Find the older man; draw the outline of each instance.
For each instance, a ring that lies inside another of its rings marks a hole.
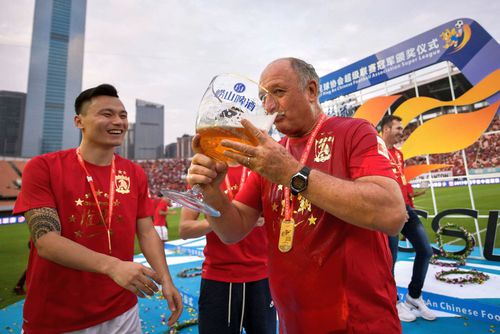
[[[244,186],[231,203],[218,187],[223,180],[228,166],[197,153],[193,158],[187,179],[190,184],[201,184],[207,202],[222,212],[221,218],[208,218],[213,229],[224,242],[236,242],[251,231],[262,212],[269,241],[269,277],[272,294],[279,316],[282,333],[399,333],[401,329],[394,303],[396,291],[391,272],[391,256],[384,233],[393,235],[399,232],[405,219],[405,209],[403,200],[390,165],[385,145],[368,122],[352,119],[333,117],[327,119],[318,102],[319,79],[313,67],[305,62],[294,57],[275,60],[266,67],[260,78],[261,98],[268,113],[278,113],[274,124],[286,136],[278,144],[247,121],[242,121],[243,126],[252,133],[258,143],[256,147],[225,140],[223,145],[233,150],[224,153],[253,171]],[[194,139],[194,147],[198,145],[198,138]]]

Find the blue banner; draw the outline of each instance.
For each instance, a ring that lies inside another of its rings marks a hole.
[[[497,41],[476,22],[470,19],[464,18],[451,21],[385,50],[365,58],[348,66],[324,76],[320,79],[320,102],[324,102],[386,81],[431,65],[445,61],[451,61],[474,86],[486,76],[500,67],[500,46]],[[493,102],[498,100],[499,93],[490,98]]]
[[[500,308],[498,305],[485,303],[472,299],[461,299],[427,292],[423,292],[422,297],[427,306],[432,309],[458,315],[466,318],[470,318],[497,324],[500,324]],[[400,300],[408,293],[406,288],[397,287],[398,293]],[[453,287],[459,291],[460,287]]]

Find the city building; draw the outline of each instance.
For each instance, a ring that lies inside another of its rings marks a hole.
[[[167,145],[166,144],[165,151],[165,158],[176,158],[177,147],[177,143],[171,143]]]
[[[36,0],[35,6],[26,105],[21,154],[25,157],[31,157],[39,154],[78,146],[80,138],[80,132],[73,125],[74,107],[74,100],[81,91],[84,47],[84,38],[86,14],[86,0]]]
[[[139,160],[164,158],[163,146],[164,148],[164,106],[162,105],[137,99],[136,102],[136,119],[134,133],[133,150],[134,154],[133,159]]]
[[[122,145],[116,148],[115,152],[125,158],[132,160],[134,159],[134,135],[135,123],[129,123],[128,128],[128,130],[124,138]]]
[[[194,136],[192,135],[185,134],[181,137],[177,137],[177,148],[176,157],[180,159],[189,159],[194,155],[191,144],[192,140]]]
[[[2,129],[0,132],[0,156],[19,157],[21,152],[22,125],[24,121],[26,97],[26,94],[21,92],[0,91],[0,129]]]

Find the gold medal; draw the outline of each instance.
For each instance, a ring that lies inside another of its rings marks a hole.
[[[295,223],[293,219],[289,219],[291,220],[283,220],[281,223],[279,240],[278,247],[281,252],[287,252],[291,250],[293,243],[293,239],[294,233]]]

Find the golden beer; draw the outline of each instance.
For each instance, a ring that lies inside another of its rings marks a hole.
[[[229,150],[230,149],[221,145],[221,140],[227,139],[249,145],[256,146],[258,142],[250,135],[249,131],[242,127],[221,126],[203,127],[196,130],[200,137],[200,146],[202,153],[215,159],[227,162],[233,160],[224,155],[224,151]]]

